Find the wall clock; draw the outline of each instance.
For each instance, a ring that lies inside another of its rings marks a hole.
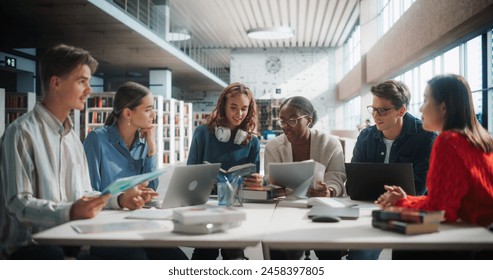
[[[265,65],[267,72],[272,73],[274,74],[279,72],[281,69],[282,63],[281,65],[281,60],[279,57],[275,56],[271,56],[266,59]]]

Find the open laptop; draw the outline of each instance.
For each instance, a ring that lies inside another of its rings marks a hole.
[[[352,200],[375,201],[379,196],[385,192],[384,185],[396,185],[401,187],[408,195],[416,195],[414,181],[413,168],[411,163],[345,163],[347,180],[346,183],[346,191]]]
[[[168,185],[163,188],[160,183],[156,192],[160,193],[165,192],[160,208],[172,208],[202,204],[206,203],[214,185],[214,181],[220,169],[220,163],[215,164],[204,164],[181,166],[174,167],[173,173]]]
[[[287,195],[287,199],[293,199],[306,198],[308,190],[316,181],[323,181],[325,166],[310,159],[309,161],[282,163],[270,163],[268,167],[269,169],[269,183],[286,188]]]
[[[203,204],[207,202],[220,168],[220,163],[214,164],[203,164],[191,165],[173,166],[170,171],[160,177],[159,185],[156,191],[160,194],[151,202],[145,206],[151,206],[155,208],[166,209],[162,210],[141,209],[133,211],[127,218],[140,219],[171,219],[173,208],[184,207]]]

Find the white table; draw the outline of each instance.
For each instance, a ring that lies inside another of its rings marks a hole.
[[[246,212],[247,217],[240,227],[231,229],[225,232],[203,235],[185,235],[172,233],[172,222],[165,220],[157,222],[164,227],[160,229],[86,234],[79,234],[72,229],[71,224],[90,224],[120,222],[131,222],[136,220],[124,219],[131,213],[128,211],[104,211],[94,219],[73,221],[36,234],[32,237],[40,244],[65,245],[163,247],[181,246],[199,248],[243,248],[255,246],[261,242],[265,260],[270,258],[269,249],[296,249],[300,250],[313,249],[363,249],[378,248],[413,249],[493,249],[493,234],[484,228],[457,223],[440,225],[440,232],[435,233],[410,236],[374,228],[371,225],[371,211],[376,207],[370,203],[360,203],[360,217],[356,220],[343,220],[337,223],[313,223],[307,217],[308,209],[304,208],[277,207],[273,204],[259,204],[245,203],[241,209]]]
[[[81,234],[76,232],[71,226],[75,224],[96,224],[120,222],[134,222],[143,220],[129,219],[124,218],[130,214],[130,211],[103,211],[96,217],[92,219],[72,221],[36,234],[32,237],[40,244],[65,245],[113,246],[152,247],[164,247],[181,246],[199,248],[245,248],[251,246],[256,246],[261,240],[263,236],[263,230],[267,228],[272,217],[275,206],[273,203],[259,204],[246,203],[240,209],[246,212],[247,218],[239,227],[230,229],[224,232],[201,235],[190,235],[176,234],[172,232],[173,226],[171,220],[152,220],[158,223],[164,228],[157,229],[100,233],[91,233]],[[150,209],[148,211],[160,211]]]
[[[342,220],[337,223],[315,223],[307,218],[308,209],[281,207],[276,207],[271,223],[262,240],[264,259],[270,259],[270,249],[294,249],[298,250],[317,249],[327,250],[336,249],[362,249],[381,248],[404,249],[438,249],[443,250],[452,249],[456,250],[463,249],[493,249],[493,233],[484,228],[459,223],[449,224],[440,224],[440,232],[411,236],[375,228],[371,224],[371,211],[377,208],[369,203],[359,202],[360,206],[360,217],[356,220]]]

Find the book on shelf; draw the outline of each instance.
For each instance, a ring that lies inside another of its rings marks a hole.
[[[268,185],[270,186],[254,187],[243,187],[243,200],[264,201],[271,201],[279,197],[284,196],[284,188],[278,186],[272,185]]]
[[[425,210],[400,207],[391,206],[383,209],[377,210],[372,210],[372,217],[383,221],[387,221],[392,220],[408,222],[421,223],[439,223],[443,221],[444,217],[445,211],[441,210]]]
[[[372,226],[383,230],[406,234],[407,235],[412,235],[437,232],[439,231],[439,223],[419,223],[407,222],[392,220],[381,220],[373,217],[372,222]]]
[[[174,210],[173,213],[172,220],[178,223],[187,225],[194,224],[205,224],[212,223],[210,224],[232,223],[241,222],[246,219],[246,214],[245,212],[235,208],[204,205],[200,205],[198,206],[194,206],[187,208]]]

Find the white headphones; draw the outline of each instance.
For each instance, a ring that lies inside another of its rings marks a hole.
[[[227,142],[229,141],[231,136],[231,132],[230,128],[226,127],[216,126],[215,129],[215,135],[217,139],[221,142]],[[240,129],[238,129],[235,136],[234,141],[235,144],[240,145],[244,142],[248,135],[249,134],[245,131]]]

